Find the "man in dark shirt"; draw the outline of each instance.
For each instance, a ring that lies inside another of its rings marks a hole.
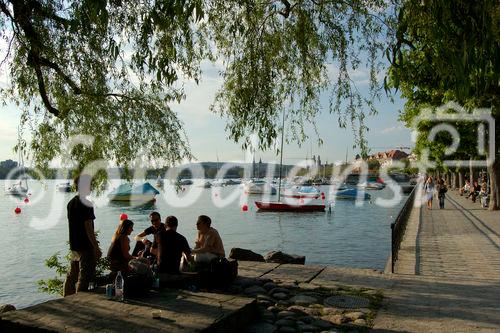
[[[161,231],[158,235],[158,255],[157,260],[159,273],[174,274],[178,274],[182,255],[185,254],[190,261],[191,259],[191,251],[186,238],[177,232],[178,221],[175,216],[168,216],[165,221],[166,230]]]
[[[71,254],[71,266],[64,283],[63,297],[82,291],[87,291],[89,283],[94,279],[97,260],[101,257],[102,254],[95,236],[94,227],[94,221],[95,217],[92,203],[85,198],[91,193],[90,187],[91,179],[90,175],[82,175],[74,180],[74,182],[79,194],[69,201],[67,207],[67,211],[69,230],[69,239]]]
[[[139,243],[135,245],[132,255],[138,255],[139,251],[148,252],[148,249],[153,255],[157,255],[157,233],[165,229],[165,225],[161,221],[161,215],[155,211],[149,214],[149,218],[151,223],[151,226],[147,228],[142,232],[134,237],[137,242],[142,242],[143,246]],[[153,242],[150,241],[145,237],[149,235],[153,235]]]

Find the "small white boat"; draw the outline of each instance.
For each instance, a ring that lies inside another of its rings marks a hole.
[[[222,187],[226,185],[225,181],[221,179],[214,179],[216,180],[212,181],[211,186],[214,187]]]
[[[241,180],[239,179],[229,179],[225,181],[225,185],[227,186],[230,185],[237,185],[241,184]]]
[[[159,176],[158,175],[156,182],[156,186],[160,188],[163,188],[164,184],[164,180]]]
[[[357,185],[357,188],[361,189],[372,190],[383,190],[381,189],[385,188],[385,184],[377,182],[364,182],[362,183]]]
[[[351,188],[347,189],[336,192],[336,199],[339,200],[357,200],[359,195],[359,199],[364,200],[369,200],[371,199],[371,195],[363,191],[356,188]]]
[[[108,194],[108,198],[112,201],[125,202],[150,202],[155,200],[156,195],[161,193],[153,187],[150,183],[147,182],[140,185],[135,186],[131,183],[123,184]]]
[[[206,188],[207,189],[212,187],[212,183],[208,181],[205,181],[198,185],[198,187]]]
[[[269,183],[264,180],[256,179],[252,180],[251,180],[244,185],[244,191],[249,194],[269,194],[273,195],[276,194],[276,188],[272,187]]]
[[[280,195],[284,197],[299,198],[308,198],[317,199],[321,196],[320,190],[315,187],[311,186],[294,186],[292,187],[284,190],[284,192]]]
[[[21,181],[18,182],[20,183],[16,183],[4,190],[6,195],[22,196],[26,196],[28,192],[28,190],[27,186],[23,186]]]
[[[60,192],[72,192],[73,189],[70,182],[66,182],[64,183],[60,183],[56,185],[56,189]]]
[[[183,186],[192,185],[193,183],[194,182],[190,179],[181,179],[179,182],[180,185]]]

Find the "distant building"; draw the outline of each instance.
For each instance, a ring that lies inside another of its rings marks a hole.
[[[380,164],[381,167],[385,167],[390,166],[392,165],[394,161],[398,161],[405,158],[408,158],[410,155],[403,151],[396,149],[395,149],[383,152],[378,152],[368,157],[368,160],[378,160]]]

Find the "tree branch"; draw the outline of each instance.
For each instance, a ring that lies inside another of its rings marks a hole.
[[[11,49],[12,43],[14,39],[14,37],[13,35],[9,42],[7,50],[7,52],[4,58],[0,63],[0,67],[4,66],[3,65],[7,60],[9,56]]]
[[[288,18],[290,14],[290,13],[297,4],[298,3],[296,3],[292,5],[290,3],[288,0],[281,0],[281,1],[285,7],[282,11],[278,11],[278,13],[282,15],[284,18]]]
[[[35,64],[34,67],[37,78],[39,91],[44,105],[49,112],[55,116],[59,118],[60,114],[59,110],[53,107],[50,102],[46,91],[43,75],[40,66],[37,64]]]
[[[56,73],[60,75],[63,79],[72,89],[75,94],[81,94],[82,92],[81,88],[67,75],[61,70],[60,66],[53,62],[45,58],[30,52],[29,58],[31,56],[34,62],[42,66],[48,67],[56,71]]]

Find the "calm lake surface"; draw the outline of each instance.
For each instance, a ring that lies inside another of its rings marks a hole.
[[[253,201],[260,200],[261,196],[248,196],[248,212],[242,212],[238,185],[220,188],[204,189],[188,185],[185,191],[178,195],[171,191],[162,192],[153,206],[137,207],[108,203],[106,198],[95,198],[95,228],[100,231],[99,239],[102,250],[106,253],[113,233],[117,226],[120,214],[125,213],[135,222],[133,236],[149,226],[148,214],[155,210],[161,212],[162,220],[169,215],[175,215],[179,220],[178,231],[186,237],[193,247],[196,234],[195,222],[198,215],[203,214],[212,217],[212,224],[219,232],[223,240],[227,256],[232,247],[247,248],[264,255],[272,249],[306,256],[306,264],[321,264],[383,270],[390,252],[390,225],[406,200],[407,195],[393,207],[386,208],[366,201],[361,207],[350,201],[336,201],[331,214],[325,212],[313,213],[257,212]],[[2,253],[0,257],[0,303],[14,304],[19,309],[57,297],[38,292],[37,280],[56,276],[54,272],[45,267],[44,260],[56,252],[67,253],[68,229],[66,215],[66,204],[73,197],[74,193],[61,193],[56,190],[56,184],[63,181],[50,181],[44,183],[30,181],[30,203],[25,203],[20,199],[0,193],[0,229]],[[370,191],[373,203],[378,198],[391,199],[395,194],[387,187],[380,191]],[[20,207],[23,212],[17,216],[14,212],[15,207]],[[329,186],[323,186],[321,190],[328,194]],[[0,181],[0,189],[4,189],[5,181]]]

